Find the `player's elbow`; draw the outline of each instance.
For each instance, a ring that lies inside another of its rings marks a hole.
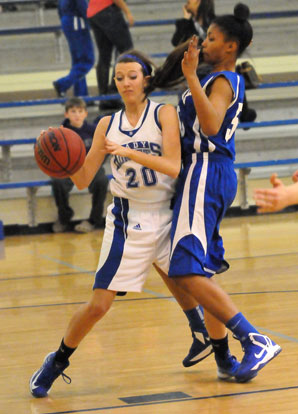
[[[77,188],[78,190],[82,190],[86,188],[88,186],[84,181],[80,180],[79,180],[73,176],[70,177]]]
[[[176,179],[179,175],[181,169],[181,165],[179,164],[177,165],[175,165],[172,170],[170,174],[169,174],[171,178],[172,178]]]
[[[201,125],[201,128],[204,135],[209,136],[213,136],[218,134],[220,130],[221,126],[221,123],[219,122],[208,122],[203,125]]]
[[[76,184],[76,186],[78,190],[82,190],[86,188],[88,186],[86,186],[82,184]]]
[[[208,136],[212,136],[217,135],[220,129],[220,125],[219,127],[217,126],[209,125],[207,126],[203,129],[203,131],[204,135]]]

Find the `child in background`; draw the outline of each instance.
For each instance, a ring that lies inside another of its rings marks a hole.
[[[92,206],[89,218],[76,225],[73,229],[77,232],[84,233],[89,232],[97,228],[103,227],[104,223],[103,212],[108,184],[108,179],[105,173],[104,167],[100,167],[92,181],[88,187],[89,192],[92,194]],[[65,117],[62,126],[73,130],[81,137],[84,142],[86,149],[87,154],[92,143],[94,133],[96,128],[96,124],[88,123],[86,120],[88,114],[85,101],[80,98],[70,98],[65,105]],[[52,178],[52,187],[56,205],[58,209],[58,219],[53,226],[53,232],[57,233],[71,230],[70,222],[74,214],[73,210],[69,204],[69,194],[74,185],[71,179],[67,177],[63,179],[56,178]]]

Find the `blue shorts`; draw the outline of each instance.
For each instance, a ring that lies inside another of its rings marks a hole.
[[[186,164],[183,171],[174,208],[171,235],[171,249],[169,273],[171,277],[187,275],[202,275],[210,277],[225,270],[229,267],[224,258],[224,251],[223,242],[219,232],[219,225],[227,210],[235,198],[237,190],[237,179],[232,160],[216,154],[206,153],[201,154],[197,153],[192,155]]]

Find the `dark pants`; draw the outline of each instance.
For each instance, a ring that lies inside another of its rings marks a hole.
[[[71,57],[71,70],[67,76],[60,78],[56,81],[59,91],[65,92],[72,86],[74,86],[74,96],[88,96],[88,91],[86,77],[87,73],[91,70],[94,64],[95,56],[94,58],[93,44],[88,23],[84,19],[72,16],[63,16],[61,19],[62,29],[67,40]]]
[[[108,185],[108,178],[106,177],[104,168],[102,166],[98,171],[88,188],[89,191],[92,195],[92,206],[89,218],[89,221],[97,227],[102,226],[103,216],[103,211]],[[70,178],[59,179],[57,178],[52,178],[52,189],[58,211],[58,217],[60,222],[65,225],[69,224],[70,221],[74,214],[73,210],[69,204],[69,194],[74,185]]]
[[[93,31],[99,54],[99,59],[96,71],[99,94],[108,94],[109,78],[109,74],[113,50],[114,46],[118,53],[122,53],[132,48],[133,44],[129,28],[120,9],[116,6],[112,5],[98,13],[89,19],[91,27]]]

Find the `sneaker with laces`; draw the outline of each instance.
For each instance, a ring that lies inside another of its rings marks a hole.
[[[207,357],[213,352],[213,348],[209,337],[207,331],[201,332],[192,331],[193,342],[188,354],[184,359],[182,363],[184,367],[189,367],[194,365],[201,361]]]
[[[66,383],[71,383],[71,378],[62,372],[69,366],[69,362],[62,365],[54,361],[56,352],[52,352],[47,355],[40,369],[35,372],[32,376],[30,380],[30,390],[32,395],[37,398],[41,398],[46,397],[54,381],[61,375],[63,379]]]
[[[63,224],[58,220],[53,224],[52,229],[54,233],[61,233],[66,231],[67,229],[67,225]]]
[[[237,360],[235,356],[232,356],[229,351],[224,359],[222,359],[215,355],[215,359],[217,364],[217,373],[218,379],[222,380],[226,380],[230,379],[235,376],[236,373],[239,368],[240,364]]]
[[[257,333],[249,333],[248,337],[242,344],[244,352],[244,356],[239,367],[235,376],[237,382],[246,382],[255,377],[260,370],[281,352],[281,347],[277,344],[273,342],[270,338],[264,335]]]
[[[76,232],[83,233],[87,233],[93,231],[95,228],[95,226],[88,221],[86,220],[83,221],[75,226],[74,229]]]

